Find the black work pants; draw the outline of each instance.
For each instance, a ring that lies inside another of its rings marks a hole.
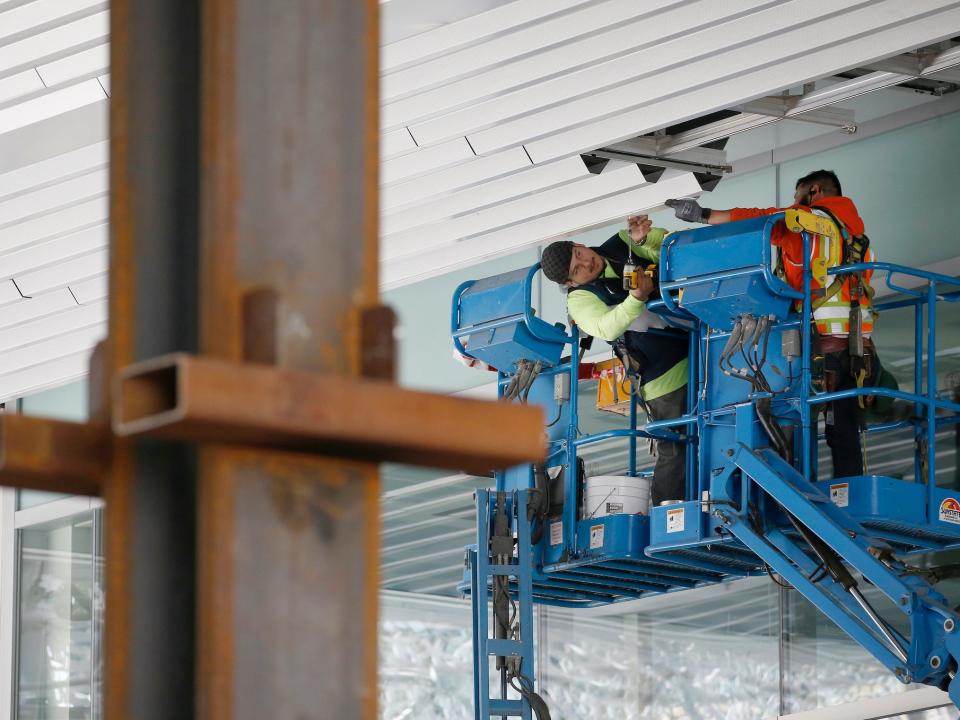
[[[655,444],[656,460],[652,485],[652,505],[656,506],[665,500],[685,500],[685,443],[657,440]],[[686,413],[687,385],[655,399],[646,401],[651,420],[663,420],[678,417]],[[673,432],[678,432],[684,428],[676,428]]]
[[[831,451],[834,478],[862,475],[864,471],[860,432],[863,426],[863,414],[857,396],[833,401],[825,409],[826,440]],[[851,362],[849,351],[844,350],[824,354],[825,389],[829,392],[857,388],[857,382],[850,372]],[[875,353],[871,350],[864,350],[864,358],[868,372],[863,386],[875,386],[879,365]]]

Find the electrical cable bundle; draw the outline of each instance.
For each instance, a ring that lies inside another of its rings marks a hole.
[[[543,364],[540,359],[535,362],[524,359],[518,362],[517,369],[503,394],[502,399],[507,402],[511,402],[516,398],[522,403],[526,403],[531,388],[542,368]]]
[[[773,324],[773,316],[762,316],[758,318],[745,313],[737,320],[719,359],[718,365],[723,372],[729,376],[749,382],[754,393],[765,393],[774,394],[772,388],[762,371],[767,359],[769,340]],[[773,415],[770,397],[760,397],[755,403],[758,418],[775,451],[783,458],[789,460],[790,452],[790,444],[783,430]],[[738,352],[747,365],[742,368],[736,367],[731,360]]]

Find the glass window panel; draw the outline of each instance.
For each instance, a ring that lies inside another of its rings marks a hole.
[[[42,491],[21,489],[17,491],[17,510],[22,510],[67,498],[72,496],[66,494]]]
[[[30,395],[21,399],[21,412],[26,415],[78,422],[85,422],[88,418],[88,381],[83,379],[74,382]],[[30,490],[17,490],[17,509],[21,510],[69,497],[64,494]]]
[[[379,682],[380,716],[383,720],[414,720],[420,718],[473,718],[473,672],[472,623],[469,603],[443,600],[404,599],[401,592],[381,595],[381,611],[379,627]]]
[[[17,720],[92,720],[100,717],[100,644],[104,604],[99,513],[85,512],[70,517],[28,527],[19,531],[19,551],[16,706]]]
[[[784,715],[900,692],[905,688],[890,671],[876,660],[796,591],[785,591],[784,613],[783,695]]]
[[[699,591],[675,593],[639,603],[631,613],[600,618],[581,612],[573,613],[549,609],[541,652],[541,686],[555,720],[581,718],[629,720],[672,718],[688,720],[750,720],[777,715],[779,707],[778,646],[778,595],[771,583],[740,582]]]

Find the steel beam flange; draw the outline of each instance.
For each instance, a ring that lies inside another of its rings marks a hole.
[[[145,435],[177,440],[248,445],[372,461],[391,461],[478,472],[544,459],[546,449],[541,408],[453,397],[401,389],[386,381],[309,373],[262,365],[242,364],[201,356],[173,354],[135,364],[120,371],[114,379],[112,417],[113,431],[119,436]]]

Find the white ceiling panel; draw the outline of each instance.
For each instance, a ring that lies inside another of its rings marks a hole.
[[[465,46],[474,44],[499,33],[508,32],[518,26],[543,20],[551,16],[588,3],[594,0],[556,0],[546,3],[541,0],[519,0],[513,2],[386,45],[381,50],[381,67],[384,72],[392,71],[404,65],[427,60],[431,57],[453,51]]]
[[[701,187],[691,172],[666,171],[657,183],[647,185],[576,207],[556,212],[503,229],[431,250],[423,254],[406,257],[381,264],[381,284],[386,290],[509,253],[559,237],[567,236],[622,220],[631,213],[648,211],[661,207],[667,198],[698,195]]]
[[[391,132],[384,133],[380,135],[380,155],[381,159],[391,157],[411,150],[415,150],[417,146],[409,132],[406,128],[401,128]]]
[[[64,262],[20,275],[14,278],[17,285],[23,295],[31,296],[89,278],[106,273],[108,269],[109,253],[106,248]]]
[[[77,305],[66,311],[29,322],[23,323],[0,330],[0,347],[5,351],[20,347],[37,343],[60,335],[92,326],[103,326],[107,320],[107,304],[103,300],[87,305]]]
[[[543,216],[557,213],[563,209],[588,203],[599,198],[629,191],[646,184],[644,176],[636,165],[630,164],[612,168],[598,175],[591,175],[564,185],[540,191],[441,223],[417,228],[382,239],[381,258],[388,260],[429,251],[435,248]]]
[[[0,105],[18,97],[24,96],[44,89],[44,85],[35,70],[31,69],[0,79]]]
[[[0,305],[6,305],[19,301],[23,298],[14,283],[10,280],[0,282]],[[7,306],[0,313],[0,317],[6,314]]]
[[[111,89],[110,80],[110,74],[106,73],[108,74],[102,75],[97,78],[100,84],[107,96],[110,96]]]
[[[640,4],[635,5],[629,18],[606,31],[594,34],[533,54],[521,54],[498,66],[414,96],[385,104],[382,119],[385,128],[401,123],[408,125],[422,118],[463,107],[482,111],[481,101],[495,96],[520,102],[524,107],[525,88],[509,94],[511,90],[527,87],[563,73],[569,73],[628,53],[635,62],[627,61],[628,77],[651,72],[646,63],[666,64],[652,48],[668,46],[671,41],[749,13],[758,13],[767,7],[784,4],[787,0],[738,0],[719,3],[714,0],[701,0],[683,4],[661,12]],[[437,137],[437,131],[428,124],[416,136],[427,138]],[[700,54],[703,48],[686,46],[687,56]],[[462,117],[451,118],[450,126],[466,122]],[[726,42],[732,44],[740,41],[734,33]],[[722,37],[723,33],[718,30],[715,34]]]
[[[102,0],[35,0],[23,4],[15,5],[6,10],[0,10],[0,40],[22,33],[37,29],[43,26],[55,23],[65,17],[95,8],[100,10],[107,4]]]
[[[36,34],[5,45],[0,45],[0,73],[24,67],[35,66],[47,60],[62,56],[85,45],[105,40],[109,37],[109,12],[98,13]]]
[[[0,314],[0,329],[23,323],[74,307],[76,302],[67,287],[52,292],[43,294],[32,298],[23,298],[12,304],[5,306]],[[12,286],[12,282],[6,281]]]
[[[92,348],[98,342],[106,335],[106,325],[102,324],[76,330],[26,346],[0,352],[0,368],[4,368],[4,374],[1,378],[8,374]]]
[[[17,251],[0,255],[0,277],[13,278],[43,267],[63,262],[69,259],[97,250],[106,248],[109,241],[109,225],[103,224],[45,242],[32,245]]]
[[[0,228],[0,254],[28,245],[35,242],[78,230],[91,225],[104,223],[108,218],[109,205],[107,196],[103,196],[92,200],[88,201],[10,226]]]
[[[70,86],[52,91],[0,110],[0,133],[4,133],[105,99],[106,95],[103,88],[95,78]]]
[[[444,137],[472,133],[470,137],[486,137],[480,130],[487,127],[496,130],[506,124],[505,134],[522,135],[521,141],[566,126],[570,119],[587,118],[611,95],[615,95],[622,109],[684,89],[684,85],[677,85],[678,76],[682,75],[686,83],[699,74],[686,70],[690,63],[700,58],[713,64],[712,74],[726,70],[726,63],[718,63],[718,53],[743,48],[745,40],[779,36],[784,33],[783,6],[778,6],[739,17],[733,12],[734,20],[693,33],[677,32],[677,27],[663,39],[654,35],[635,52],[594,66],[579,70],[478,103],[465,110],[411,127],[411,132],[421,145],[434,142]],[[835,7],[854,7],[865,4],[865,0],[812,0],[803,6],[798,22],[807,23]],[[600,52],[605,46],[603,36],[589,39]],[[491,146],[484,138],[477,152],[485,152]],[[551,107],[581,97],[581,103]],[[511,125],[505,120],[522,116]],[[537,131],[537,122],[548,122]]]
[[[28,368],[0,375],[0,401],[8,401],[81,378],[88,374],[90,357],[96,343],[78,349],[75,353],[37,364]]]
[[[484,157],[479,157],[467,163],[443,170],[409,181],[383,187],[380,194],[381,212],[422,202],[428,199],[481,184],[531,166],[531,160],[522,147],[518,147],[499,153]]]
[[[770,95],[798,83],[796,78],[811,79],[825,76],[873,58],[879,39],[896,45],[894,52],[909,49],[929,36],[930,28],[927,19],[907,23],[913,12],[942,6],[941,0],[920,0],[906,5],[897,0],[886,0],[847,12],[842,23],[833,18],[819,22],[808,21],[818,13],[798,19],[798,25],[786,24],[784,16],[766,18],[772,24],[780,24],[781,30],[773,34],[765,27],[763,39],[690,62],[681,62],[691,52],[685,40],[677,46],[676,65],[640,79],[610,87],[606,80],[621,76],[619,72],[605,78],[599,67],[589,77],[577,76],[576,91],[580,97],[468,135],[478,155],[544,137],[544,144],[556,146],[561,155],[597,147],[649,131],[642,126],[631,125],[633,115],[653,103],[677,96],[685,96],[686,119],[739,103],[734,99],[709,106],[705,103],[720,82],[730,89],[725,97],[748,99]],[[626,134],[610,136],[603,118],[612,116],[632,126]],[[561,152],[568,131],[571,140],[578,135],[602,138],[601,142],[578,147],[576,142]],[[656,121],[651,130],[681,121],[669,115]],[[848,22],[863,29],[860,40],[851,40]],[[604,90],[585,95],[594,76]],[[955,23],[960,14],[956,8],[943,14]],[[769,62],[758,66],[758,57],[777,58]],[[819,10],[822,15],[833,3],[827,2]],[[535,162],[542,161],[531,151]]]
[[[523,54],[538,51],[602,29],[611,27],[637,17],[640,5],[650,14],[689,0],[649,0],[640,4],[635,0],[607,0],[591,3],[569,13],[540,21],[534,25],[517,27],[510,32],[458,51],[454,51],[436,59],[418,63],[412,67],[383,75],[381,82],[381,101],[388,101],[445,83],[457,78],[470,75]]]
[[[0,174],[0,198],[9,195],[26,192],[35,187],[48,184],[60,179],[101,167],[106,167],[109,159],[109,142],[100,142],[66,153]]]
[[[93,75],[100,75],[110,67],[110,47],[108,42],[97,46],[49,63],[39,66],[36,71],[46,85],[50,87],[78,78]]]
[[[945,29],[960,27],[960,4],[953,2],[954,8],[923,19],[890,26],[879,32],[866,34],[858,39],[834,44],[816,51],[800,52],[790,60],[718,80],[714,71],[708,84],[641,106],[625,110],[622,99],[614,109],[614,93],[605,94],[606,105],[593,107],[589,117],[596,118],[598,109],[607,116],[524,143],[535,163],[606,145],[724,108],[735,106],[752,98],[743,96],[748,92],[757,97],[770,95],[797,83],[793,78],[826,76],[846,68],[867,62],[880,52],[879,47],[892,47],[897,52],[923,44],[930,38],[932,19],[941,33],[948,35],[957,31]],[[504,125],[486,132],[484,138],[476,138],[476,144],[493,148],[510,141],[517,133],[538,132],[534,127],[508,127]],[[711,61],[707,60],[699,70],[710,72]]]
[[[504,178],[486,183],[436,199],[432,201],[399,211],[385,213],[381,218],[381,236],[389,236],[416,227],[452,218],[461,214],[554,186],[589,176],[589,172],[583,161],[577,156],[528,168]]]
[[[475,156],[474,152],[465,138],[461,137],[423,149],[417,152],[382,161],[380,165],[381,171],[380,183],[384,185],[397,182],[429,172],[456,164]]]
[[[77,303],[82,304],[87,304],[107,297],[108,293],[108,274],[105,274],[93,277],[83,281],[71,284],[69,288],[75,298]]]
[[[22,194],[5,201],[0,201],[0,226],[5,226],[32,216],[105,194],[108,189],[108,171],[101,168],[66,181]]]

